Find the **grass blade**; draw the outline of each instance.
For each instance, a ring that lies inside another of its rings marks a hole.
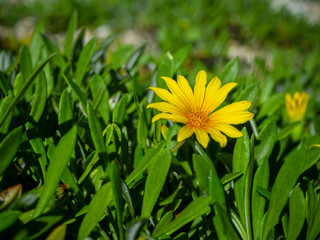
[[[48,204],[51,199],[54,195],[58,184],[65,169],[66,168],[74,150],[77,134],[77,128],[75,125],[66,135],[62,137],[57,146],[55,150],[52,158],[49,164],[47,174],[44,185],[45,186],[42,192],[33,215],[33,218],[40,216]]]

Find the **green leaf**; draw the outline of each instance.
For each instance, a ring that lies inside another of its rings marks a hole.
[[[213,164],[212,161],[208,161],[207,159],[202,157],[202,156],[194,154],[193,157],[193,164],[200,187],[202,187],[209,196],[211,196],[213,201],[217,201],[221,204],[225,205],[226,203],[223,187],[217,174]]]
[[[271,117],[269,116],[274,116],[275,112],[283,106],[282,104],[279,104],[284,102],[284,93],[277,93],[273,95],[267,100],[267,101],[263,103],[261,108],[258,114],[257,115],[256,119],[261,119],[261,118],[266,116]]]
[[[126,116],[126,108],[128,99],[128,95],[129,94],[125,93],[118,102],[114,108],[113,113],[113,122],[119,124],[117,125],[121,125],[123,122]]]
[[[264,224],[263,240],[268,239],[268,235],[271,230],[277,223],[282,210],[284,207],[289,197],[290,192],[294,186],[298,178],[301,173],[302,168],[304,164],[304,151],[295,149],[289,154],[284,158],[284,163],[280,169],[273,186],[271,192],[269,207],[267,213],[267,214]]]
[[[21,212],[16,210],[6,210],[8,211],[0,212],[0,232],[4,231],[5,230],[11,226],[18,220],[20,215],[21,215]]]
[[[62,94],[60,99],[59,106],[58,119],[59,129],[62,136],[66,134],[72,127],[73,113],[72,109],[72,105],[70,95],[69,95],[67,90],[65,89]]]
[[[288,230],[288,234],[287,239],[297,239],[305,221],[305,202],[304,195],[302,191],[299,186],[296,186],[293,190],[290,197],[289,198],[289,213]]]
[[[143,156],[138,165],[131,173],[127,178],[126,180],[126,184],[128,185],[132,182],[141,174],[145,171],[145,170],[152,162],[162,150],[165,145],[165,141],[163,141],[149,149],[144,156]]]
[[[127,66],[127,68],[129,71],[135,66],[142,55],[146,46],[145,44],[143,45],[134,51],[132,55],[128,61]]]
[[[86,238],[100,220],[105,210],[105,209],[111,201],[112,199],[112,187],[110,182],[102,186],[100,189],[95,195],[91,201],[89,205],[87,213],[84,218],[80,226],[77,240],[82,240]]]
[[[153,232],[152,231],[152,236],[160,236],[159,233],[165,232],[168,227],[170,224],[173,218],[173,212],[174,211],[171,210],[167,211],[156,226]]]
[[[63,73],[68,66],[68,65],[63,57],[60,52],[58,48],[53,44],[49,38],[44,35],[42,35],[42,39],[45,45],[47,50],[49,53],[50,54],[56,53],[52,60],[53,60],[54,64],[56,64],[60,69]]]
[[[46,104],[47,96],[47,84],[46,77],[43,71],[41,71],[36,81],[35,95],[32,105],[30,115],[35,122],[38,122],[44,110]]]
[[[1,176],[10,164],[17,152],[19,148],[23,132],[23,128],[24,127],[20,126],[11,131],[2,141],[0,144],[0,153],[1,151],[0,158],[0,176]]]
[[[80,54],[79,61],[78,59],[75,75],[75,82],[79,87],[80,85],[81,87],[83,78],[87,70],[87,68],[93,54],[94,50],[96,46],[97,40],[96,38],[92,38],[82,50]]]
[[[98,104],[97,109],[99,112],[105,124],[109,123],[110,119],[110,115],[109,96],[109,92],[103,79],[100,75],[95,74],[92,78],[91,81],[90,88],[92,95],[93,97],[94,95],[94,101],[96,97],[100,92],[102,94],[100,102]]]
[[[29,51],[27,47],[23,45],[22,46],[20,50],[20,59],[19,63],[20,71],[22,74],[24,81],[24,83],[31,74],[33,69],[31,56]],[[28,88],[25,93],[25,96],[28,102],[31,98],[32,94],[32,89],[30,88]]]
[[[57,227],[50,233],[46,239],[47,240],[64,240],[66,235],[67,227],[67,225],[66,224],[62,224]]]
[[[29,52],[32,53],[31,56],[33,65],[35,65],[39,60],[43,51],[43,43],[41,35],[44,31],[44,26],[43,22],[40,22],[36,27],[33,33],[32,38],[29,45]]]
[[[260,239],[262,222],[265,210],[266,199],[262,196],[261,196],[257,190],[257,187],[262,187],[265,189],[269,188],[268,187],[269,181],[269,163],[267,158],[265,158],[261,160],[261,161],[256,172],[255,173],[252,188],[252,194],[251,209],[253,214],[252,215],[252,219],[253,235],[254,239]]]
[[[128,59],[132,54],[133,52],[133,45],[129,44],[125,45],[123,45],[119,47],[117,51],[112,55],[111,63],[112,63],[114,69],[117,69],[121,67]]]
[[[174,61],[173,57],[170,52],[168,52],[164,55],[163,55],[159,62],[158,67],[156,81],[156,86],[162,88],[167,89],[167,87],[164,80],[161,79],[161,77],[172,77],[174,73]],[[156,99],[161,99],[157,97],[156,97]]]
[[[144,197],[143,198],[142,210],[141,217],[150,217],[153,209],[158,199],[163,187],[166,180],[171,163],[171,153],[168,148],[159,153],[154,159],[152,163],[146,180]]]
[[[124,232],[122,216],[123,212],[124,204],[123,206],[122,192],[120,174],[119,168],[118,167],[114,161],[112,161],[110,165],[109,171],[110,181],[111,179],[113,197],[113,201],[115,205],[116,211],[117,220],[119,232],[119,238],[120,240],[124,240]]]
[[[258,94],[260,83],[260,81],[256,81],[247,86],[238,96],[235,100],[235,102],[239,101],[246,100],[252,103],[253,103]]]
[[[221,78],[222,84],[225,84],[231,82],[235,82],[239,69],[239,60],[237,56],[236,58],[234,58],[228,62],[219,75],[220,80]]]
[[[38,159],[38,161],[40,165],[43,176],[45,179],[46,174],[47,160],[47,156],[45,148],[42,141],[41,137],[38,132],[34,125],[30,122],[27,122],[26,126],[27,134],[29,141],[30,145],[31,145],[34,152]]]
[[[212,161],[206,161],[202,156],[195,154],[194,153],[192,157],[194,170],[195,171],[197,179],[198,179],[199,185],[206,193],[207,194],[209,194],[209,179],[210,171],[215,171]]]
[[[244,174],[239,171],[231,173],[228,174],[225,174],[221,179],[221,183],[224,185],[230,182],[243,175]]]
[[[188,56],[191,50],[192,45],[190,44],[187,45],[180,48],[173,54],[174,64],[174,72],[177,72],[183,63],[184,63]]]
[[[209,212],[210,211],[209,204],[212,200],[212,198],[210,197],[206,197],[202,196],[198,198],[197,198],[190,203],[171,223],[168,227],[160,229],[163,231],[159,231],[155,234],[152,234],[152,237],[156,238],[166,233],[167,234],[169,235],[176,231],[182,227],[196,218]]]
[[[291,123],[287,125],[283,128],[282,128],[278,134],[278,139],[279,141],[284,139],[288,137],[292,132],[295,128],[297,126],[301,124],[301,122],[294,122],[292,123]]]
[[[25,225],[28,230],[28,239],[40,239],[41,234],[42,235],[55,225],[60,221],[63,219],[64,215],[63,213],[57,212],[50,212],[40,216],[40,217],[29,222]]]
[[[313,210],[314,218],[311,226],[309,227],[308,225],[307,240],[315,240],[318,235],[320,231],[320,227],[319,229],[320,223],[320,208],[319,195],[318,193],[316,197],[318,201],[315,208]]]
[[[70,159],[73,153],[75,145],[77,134],[77,128],[75,125],[66,135],[62,137],[57,146],[55,150],[52,158],[49,164],[45,181],[44,186],[45,186],[42,192],[34,213],[33,218],[40,216],[48,204],[51,199],[54,195],[58,184],[64,171],[67,166]]]
[[[65,42],[65,49],[64,53],[66,57],[70,59],[72,54],[73,46],[74,35],[77,27],[78,14],[79,13],[75,10],[72,14],[68,25]]]
[[[7,96],[6,97],[2,99],[0,107],[0,116],[3,116],[7,109],[10,105],[13,99],[13,96],[12,91],[9,91]],[[0,127],[0,134],[6,134],[8,132],[10,125],[12,117],[13,112],[11,112],[11,113]]]
[[[239,239],[239,238],[232,225],[230,221],[230,219],[227,213],[218,202],[214,206],[215,215],[213,218],[214,225],[217,232],[218,238],[220,240],[231,240],[229,239],[235,240]]]
[[[244,176],[242,176],[235,181],[234,186],[234,193],[237,206],[240,217],[243,223],[245,223],[245,204],[244,200],[245,196],[245,184],[248,166],[249,166],[250,158],[250,142],[248,134],[246,129],[245,127],[242,129],[243,137],[237,139],[234,150],[233,157],[233,172],[242,172]]]
[[[126,240],[135,240],[139,238],[140,233],[147,221],[147,219],[143,218],[142,219],[138,219],[131,223],[128,229],[127,234]]]
[[[84,112],[86,112],[87,101],[87,97],[86,96],[82,91],[80,88],[75,82],[68,78],[63,74],[62,75],[63,77],[70,87],[71,87],[78,97],[82,105]]]
[[[55,54],[56,53],[54,53],[41,62],[39,65],[33,72],[25,82],[21,89],[14,98],[11,104],[6,110],[4,114],[0,116],[0,127],[6,119],[11,113],[16,105],[24,95],[24,94],[31,84],[36,77],[48,62]]]
[[[102,153],[106,153],[106,149],[104,141],[102,136],[102,132],[101,128],[100,123],[96,115],[94,110],[89,102],[88,102],[87,106],[88,116],[89,125],[91,133],[92,138],[97,152],[98,154]]]
[[[272,121],[262,129],[259,134],[257,138],[257,142],[260,144],[255,144],[255,158],[258,164],[259,165],[262,159],[267,158],[267,160],[270,156],[274,147],[278,137],[276,121]]]

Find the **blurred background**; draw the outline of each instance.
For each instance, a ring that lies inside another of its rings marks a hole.
[[[254,66],[260,65],[260,69],[278,68],[276,76],[281,78],[286,76],[290,78],[294,72],[287,69],[303,69],[314,80],[320,79],[318,67],[320,63],[319,57],[320,21],[320,1],[288,0],[223,0],[190,0],[186,1],[176,0],[151,1],[143,0],[38,0],[0,0],[0,48],[17,54],[22,44],[28,45],[35,27],[39,29],[54,42],[62,46],[69,21],[73,12],[77,10],[79,31],[85,29],[85,42],[94,36],[101,42],[113,33],[117,33],[116,45],[132,44],[136,47],[146,44],[146,52],[155,59],[159,58],[163,53],[169,51],[173,53],[183,46],[188,45],[192,48],[187,61],[184,65],[190,69],[198,68],[221,69],[228,59],[239,57],[241,65],[240,72],[247,69],[255,73]]]

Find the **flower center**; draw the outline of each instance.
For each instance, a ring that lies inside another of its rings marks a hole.
[[[208,121],[209,121],[208,114],[206,114],[202,112],[192,112],[187,116],[188,120],[188,122],[187,124],[192,128],[203,128]]]

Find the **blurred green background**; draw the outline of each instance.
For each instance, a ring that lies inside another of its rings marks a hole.
[[[79,26],[87,27],[92,35],[104,38],[111,32],[120,32],[121,40],[133,43],[148,42],[150,48],[157,46],[153,54],[158,50],[173,51],[182,45],[192,44],[192,53],[197,55],[198,59],[206,59],[210,62],[214,56],[227,54],[230,50],[238,51],[240,56],[247,54],[255,56],[265,57],[269,51],[275,47],[297,50],[304,54],[311,52],[319,45],[320,33],[319,23],[320,1],[275,1],[263,0],[259,1],[247,0],[190,0],[186,1],[172,0],[154,1],[109,0],[0,0],[1,48],[16,50],[21,42],[27,44],[34,28],[39,24],[43,24],[46,32],[61,37],[66,30],[72,11],[77,10],[79,14]]]

